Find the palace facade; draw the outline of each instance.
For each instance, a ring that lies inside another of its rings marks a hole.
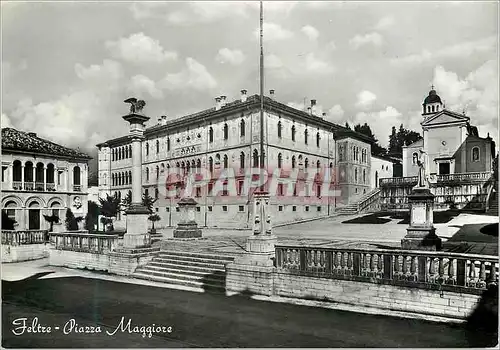
[[[20,131],[12,128],[2,128],[2,194],[1,205],[4,217],[5,213],[11,220],[15,220],[14,230],[32,230],[49,229],[50,224],[44,220],[43,215],[57,215],[60,219],[59,224],[54,224],[53,231],[66,231],[64,225],[66,210],[70,207],[76,217],[85,217],[87,210],[87,192],[88,162],[91,158],[87,154],[68,148],[38,137],[36,133]]]
[[[247,96],[247,90],[242,90],[239,99],[226,103],[226,96],[216,97],[216,106],[203,111],[175,119],[160,117],[157,124],[146,129],[143,144],[143,190],[156,200],[154,207],[161,220],[154,227],[175,226],[179,219],[179,213],[176,204],[182,195],[165,195],[178,179],[172,173],[190,174],[205,169],[212,175],[212,180],[203,187],[196,189],[189,195],[198,200],[197,221],[201,226],[218,227],[250,227],[252,205],[251,192],[244,191],[245,184],[252,176],[247,170],[260,167],[260,95]],[[275,100],[273,89],[268,96],[264,97],[264,157],[266,170],[270,174],[278,169],[280,174],[276,184],[266,187],[270,194],[274,223],[290,222],[332,214],[336,208],[353,202],[370,192],[375,187],[373,176],[382,177],[389,173],[393,166],[390,160],[378,159],[381,170],[372,173],[371,138],[326,120],[326,115],[318,116],[315,112],[316,101],[312,100],[307,112],[295,109]],[[108,194],[119,193],[123,198],[131,188],[131,146],[127,135],[98,144],[99,190],[101,198]],[[230,170],[230,175],[220,188],[217,184],[217,176]],[[336,195],[325,195],[326,186],[331,190],[337,190]],[[302,185],[291,186],[288,178]],[[325,181],[324,175],[317,175],[318,171],[329,178]]]

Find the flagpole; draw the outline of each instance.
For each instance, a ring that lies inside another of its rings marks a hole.
[[[265,165],[264,158],[264,65],[263,42],[263,2],[264,1],[260,0],[260,156],[261,154],[260,161],[260,168],[264,169]],[[264,189],[264,186],[261,187]]]

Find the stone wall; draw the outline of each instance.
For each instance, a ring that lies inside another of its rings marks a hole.
[[[33,244],[16,246],[6,245],[2,244],[2,260],[1,258],[2,263],[17,262],[40,259],[43,258],[48,257],[49,253],[48,249],[49,245],[41,243],[43,244]]]

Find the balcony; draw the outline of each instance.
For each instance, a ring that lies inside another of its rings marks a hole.
[[[35,186],[34,182],[24,182],[24,190],[29,191],[33,191],[35,187]]]
[[[431,178],[431,184],[464,183],[469,183],[474,182],[479,183],[488,181],[491,176],[491,172],[477,172],[473,173],[464,173],[441,175],[433,175]],[[379,180],[381,187],[395,187],[413,186],[417,184],[418,178],[416,175],[411,177],[383,178]]]
[[[73,191],[76,192],[81,192],[82,188],[82,186],[80,185],[73,185]]]
[[[35,182],[12,181],[12,185],[11,189],[17,191],[28,191],[45,192],[66,191],[65,187],[60,185],[56,185],[55,183]],[[75,185],[73,190],[77,192],[82,192],[82,185]],[[4,186],[4,190],[8,188],[8,186]]]

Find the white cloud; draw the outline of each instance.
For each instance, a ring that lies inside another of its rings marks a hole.
[[[140,97],[145,93],[149,94],[152,97],[156,99],[160,99],[164,97],[163,92],[157,87],[155,82],[149,78],[141,74],[133,76],[130,80],[130,84],[128,87],[128,92],[132,94],[132,95],[136,95]]]
[[[130,62],[139,64],[156,63],[161,63],[167,60],[173,60],[177,59],[177,53],[172,51],[167,51],[163,49],[158,40],[152,38],[145,35],[145,34],[141,32],[130,35],[128,38],[121,38],[116,41],[107,41],[105,44],[108,49],[115,58]]]
[[[337,49],[337,47],[334,41],[333,40],[327,43],[329,44],[326,45],[326,49],[330,51],[333,51]]]
[[[310,25],[306,25],[301,28],[301,30],[311,41],[315,41],[317,40],[319,36],[319,32],[317,29]]]
[[[263,31],[264,41],[270,41],[283,40],[288,39],[293,37],[293,33],[290,31],[281,27],[281,25],[274,23],[264,22]],[[257,28],[254,32],[255,39],[260,37],[260,28]]]
[[[349,121],[352,127],[357,124],[362,124],[367,123],[381,146],[386,147],[388,143],[388,139],[392,126],[398,127],[402,123],[401,119],[402,115],[397,109],[391,106],[387,106],[386,109],[375,112],[360,112],[356,114],[355,118]],[[421,130],[415,130],[419,132]]]
[[[331,117],[332,120],[337,121],[337,122],[341,120],[345,113],[342,107],[338,103],[331,108],[330,109],[327,114],[328,117]]]
[[[381,46],[383,42],[383,38],[380,34],[376,32],[372,32],[364,35],[357,35],[351,39],[350,39],[349,43],[350,45],[353,49],[357,49],[363,46],[370,44],[376,46]]]
[[[395,18],[392,15],[388,15],[381,18],[377,23],[374,28],[376,30],[383,30],[388,29],[394,26],[395,22]]]
[[[306,55],[306,60],[305,64],[307,72],[318,73],[322,73],[327,74],[331,73],[335,71],[334,67],[331,64],[316,57],[315,58],[315,54],[311,52]]]
[[[373,103],[377,98],[377,96],[373,93],[369,91],[365,90],[364,90],[357,95],[357,100],[356,105],[357,107],[366,108],[372,105]]]
[[[491,52],[495,52],[497,45],[497,39],[494,35],[490,37],[484,38],[479,40],[463,42],[461,43],[443,47],[440,49],[433,52],[426,49],[422,50],[422,52],[418,54],[413,54],[401,57],[393,58],[390,62],[397,65],[416,65],[436,60],[436,61],[448,58],[465,58],[477,54]]]
[[[281,68],[284,66],[283,63],[279,57],[274,54],[270,54],[265,56],[264,57],[264,62],[265,68]]]
[[[216,60],[221,63],[229,63],[233,65],[239,65],[244,62],[245,58],[245,56],[241,50],[232,50],[228,48],[223,48],[218,51],[217,57],[216,55]]]
[[[496,60],[489,60],[475,70],[471,72],[463,79],[453,72],[447,71],[441,66],[435,67],[433,82],[438,93],[446,104],[446,108],[461,113],[465,108],[467,114],[471,119],[471,124],[479,126],[480,136],[484,137],[488,131],[493,137],[498,134],[498,112],[499,100],[498,75],[498,64]]]
[[[160,86],[167,89],[186,88],[190,88],[198,90],[204,90],[213,88],[217,86],[217,82],[213,76],[208,72],[205,66],[189,56],[186,60],[186,68],[179,73],[169,74],[160,82]]]
[[[84,81],[90,83],[95,82],[93,83],[99,84],[111,81],[115,81],[123,77],[123,71],[122,67],[120,63],[113,60],[108,60],[104,60],[102,65],[91,65],[87,68],[82,65],[78,63],[75,64],[75,72],[78,77]]]
[[[14,127],[13,126],[10,119],[5,113],[1,113],[1,128],[12,127]]]

